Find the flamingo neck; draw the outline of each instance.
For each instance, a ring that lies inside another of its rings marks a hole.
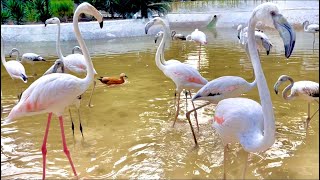
[[[282,97],[286,100],[291,100],[295,97],[290,95],[289,97],[288,95],[289,90],[291,90],[292,86],[293,88],[294,83],[293,79],[290,77],[288,77],[288,81],[289,80],[291,84],[286,87],[283,91],[282,93]]]
[[[82,13],[80,8],[78,8],[75,12],[73,18],[73,25],[75,34],[78,42],[82,51],[85,61],[87,68],[87,73],[85,78],[83,79],[86,85],[85,91],[93,80],[94,78],[94,69],[89,53],[86,45],[82,37],[79,29],[78,20],[80,14]]]
[[[304,27],[304,31],[305,31],[309,30],[307,28],[309,24],[309,22],[307,21],[302,25],[304,25],[303,29]]]
[[[58,29],[57,39],[56,48],[57,54],[60,59],[64,62],[64,58],[65,58],[62,53],[61,49],[60,40],[60,22],[57,23]]]
[[[16,57],[16,61],[21,61],[19,57],[20,57],[20,53],[18,49],[14,48],[13,51],[14,52],[18,53],[17,54]]]
[[[258,20],[254,17],[255,13],[255,11],[249,21],[248,34],[248,40],[249,54],[254,70],[255,77],[257,82],[257,86],[261,102],[262,109],[263,113],[264,129],[262,137],[260,141],[254,148],[255,151],[264,151],[274,144],[275,140],[275,122],[274,113],[268,86],[262,69],[259,57],[255,40],[255,26]]]
[[[165,67],[164,63],[165,65],[164,54],[164,46],[165,42],[164,42],[167,37],[167,34],[170,32],[168,28],[164,23],[162,24],[164,28],[164,33],[160,43],[157,49],[155,59],[156,64],[158,68],[162,71],[166,70],[165,69]]]

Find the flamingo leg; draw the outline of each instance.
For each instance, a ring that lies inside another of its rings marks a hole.
[[[178,116],[179,115],[180,105],[180,93],[182,92],[179,92],[178,95],[177,104],[177,108],[175,116],[174,122],[172,126],[173,128],[175,124]]]
[[[74,175],[77,176],[77,174],[73,164],[72,160],[70,156],[70,153],[67,147],[65,136],[64,131],[63,120],[62,116],[59,116],[59,119],[61,131],[62,140],[63,144],[63,148],[64,152],[66,155],[72,168]]]
[[[245,179],[246,169],[247,171],[248,159],[249,154],[247,151],[246,153],[245,157],[246,155],[245,160],[245,165],[243,171],[243,178],[242,179],[244,180]]]
[[[187,102],[187,97],[188,93],[185,89],[185,94],[186,106],[186,113],[187,111],[187,107],[188,103]]]
[[[226,178],[226,166],[227,152],[227,146],[224,146],[224,159],[223,164],[224,168],[223,179],[225,180]]]
[[[174,99],[174,107],[176,107],[176,100],[177,94],[175,90]]]
[[[195,107],[193,103],[193,108],[195,109],[192,110],[187,112],[186,115],[187,119],[190,119],[190,116],[191,112],[195,111],[201,108],[210,104],[212,103],[207,103],[205,104],[200,106],[196,108]],[[198,127],[198,132],[199,130],[199,125]],[[198,126],[198,121],[197,124]],[[196,115],[195,116],[196,118]]]
[[[52,117],[52,113],[49,113],[48,118],[46,129],[44,137],[42,146],[41,151],[42,149],[43,163],[43,174],[42,179],[45,179],[46,171],[45,172],[46,166],[46,158],[47,150],[46,146],[48,134],[50,125],[51,117]]]
[[[69,111],[71,123],[72,126],[71,126],[73,134],[73,138],[74,136],[74,124],[72,118],[72,116],[70,108],[69,107]]]
[[[314,50],[315,38],[315,33],[313,33],[314,38],[313,39],[313,52]]]
[[[199,125],[197,117],[197,111],[195,110],[194,112],[194,116],[196,120],[198,132],[199,132]],[[192,101],[191,100],[193,108],[194,110],[195,108],[194,102]],[[191,99],[192,99],[191,91],[189,89],[189,94]]]
[[[78,107],[78,114],[80,125],[80,131],[82,135],[83,139],[84,138],[83,134],[83,130],[81,122],[80,113],[80,109]]]
[[[88,105],[89,107],[93,107],[93,105],[91,105],[92,96],[96,85],[96,81],[94,79],[93,84],[94,82],[93,88],[91,92],[91,93]]]
[[[33,75],[34,79],[36,75],[37,76],[37,74],[36,74],[34,64],[32,64]]]

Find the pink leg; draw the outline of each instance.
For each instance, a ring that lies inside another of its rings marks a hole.
[[[180,98],[181,90],[178,94],[177,92],[178,97],[177,104],[177,108],[175,116],[175,119],[173,125],[172,126],[173,128],[175,124],[178,116],[179,115],[180,105]]]
[[[46,166],[46,157],[47,151],[46,144],[49,130],[51,118],[52,117],[52,113],[49,113],[48,118],[47,125],[43,141],[42,148],[43,164],[43,178],[41,179],[45,179],[45,174],[46,170],[45,172]]]
[[[73,171],[74,175],[77,176],[77,174],[73,164],[72,159],[71,159],[69,150],[68,150],[66,142],[65,137],[64,131],[63,120],[62,116],[59,116],[59,119],[61,131],[63,146],[64,152],[66,155],[69,161]]]

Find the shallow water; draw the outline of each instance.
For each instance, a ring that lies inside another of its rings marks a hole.
[[[86,41],[98,76],[118,76],[122,71],[129,77],[126,83],[119,86],[108,87],[98,82],[92,101],[94,108],[87,107],[90,90],[84,94],[81,104],[81,118],[84,131],[84,138],[81,137],[76,108],[71,107],[75,127],[75,136],[72,135],[70,117],[67,108],[64,114],[65,130],[67,142],[76,169],[81,179],[103,178],[180,179],[214,179],[223,177],[223,148],[220,138],[207,121],[213,117],[215,105],[212,105],[198,111],[201,132],[196,132],[200,148],[193,149],[194,144],[189,126],[185,117],[186,105],[182,94],[181,110],[177,125],[172,128],[175,111],[173,101],[175,85],[155,65],[154,59],[157,46],[152,36],[141,37],[116,39],[107,41],[103,40]],[[318,114],[312,119],[307,135],[303,123],[307,116],[307,103],[302,100],[284,101],[281,96],[274,93],[273,86],[280,75],[287,74],[297,80],[308,80],[319,82],[319,36],[316,35],[315,50],[312,50],[313,35],[297,31],[296,46],[290,59],[284,57],[283,45],[277,31],[266,31],[274,45],[269,57],[264,51],[260,51],[262,65],[272,98],[276,120],[276,143],[265,152],[252,154],[249,159],[246,177],[250,179],[317,179],[319,175],[319,118]],[[209,44],[201,47],[193,42],[172,41],[168,43],[165,53],[165,59],[178,59],[197,68],[203,76],[209,80],[226,75],[241,76],[249,81],[253,81],[252,67],[243,48],[238,43],[235,29],[223,28],[206,32]],[[1,177],[6,179],[27,178],[42,178],[42,162],[41,147],[46,124],[47,114],[21,118],[9,125],[1,125]],[[68,161],[62,150],[62,146],[58,118],[53,116],[47,144],[47,178],[72,178],[73,174]],[[31,51],[43,55],[49,61],[34,64],[38,76],[46,71],[56,58],[55,51],[55,42],[6,44],[5,51],[9,52],[11,48],[18,47],[23,52]],[[14,85],[12,80],[1,65],[2,94],[2,105],[4,109],[2,120],[6,117],[15,103],[17,92],[28,87],[35,79],[31,77],[26,85],[17,80]],[[240,145],[231,145],[228,151],[227,168],[227,179],[241,178],[245,154]],[[62,42],[63,54],[70,53],[76,42]],[[243,96],[259,101],[257,89]],[[185,28],[175,30],[186,34],[194,30]],[[32,75],[32,66],[25,64],[27,74]],[[318,109],[318,104],[312,103],[311,113]],[[201,52],[199,64],[198,55],[199,48]],[[187,110],[192,108],[189,100]],[[198,101],[196,107],[204,102]]]

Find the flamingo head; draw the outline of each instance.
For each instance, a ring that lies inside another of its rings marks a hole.
[[[309,21],[307,20],[305,21],[304,21],[302,25],[303,25],[303,27],[307,26],[309,23]]]
[[[166,26],[166,24],[164,20],[159,17],[156,17],[152,19],[145,24],[145,33],[147,34],[149,29],[154,25],[162,25]]]
[[[50,18],[45,21],[45,26],[46,28],[47,24],[60,24],[60,22],[59,18],[55,17],[51,18]]]
[[[278,79],[276,83],[274,85],[274,90],[277,95],[278,93],[278,87],[284,82],[288,80],[289,80],[289,76],[285,75],[281,75]]]
[[[278,30],[281,37],[284,43],[285,53],[286,58],[290,57],[294,48],[296,36],[295,32],[293,28],[288,22],[284,16],[280,13],[278,8],[276,4],[269,2],[267,2],[256,7],[253,12],[256,22],[258,21],[262,21],[266,23],[269,27],[272,23],[277,30]]]
[[[64,72],[64,64],[62,60],[60,59],[59,59],[55,61],[53,68],[52,73],[57,73],[58,68],[61,68],[63,74]]]
[[[74,48],[72,50],[72,54],[76,53],[74,52],[76,51],[81,52],[79,53],[83,54],[82,51],[82,49],[78,46],[74,46]]]
[[[158,38],[162,37],[164,33],[163,31],[159,31],[155,36],[155,44],[157,42]]]
[[[80,4],[77,9],[79,9],[81,13],[83,13],[91,15],[95,17],[99,23],[100,24],[100,28],[104,27],[103,26],[103,17],[101,13],[93,6],[90,4],[86,2],[84,2]]]

